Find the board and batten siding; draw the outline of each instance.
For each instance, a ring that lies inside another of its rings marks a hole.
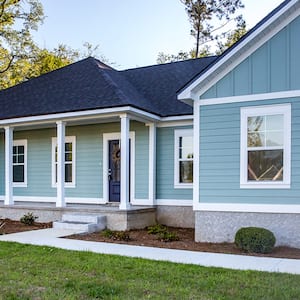
[[[244,95],[296,90],[300,89],[300,26],[300,17],[298,17],[279,32],[220,80],[199,98],[204,99],[224,97]]]
[[[300,102],[300,98],[292,98],[288,99],[278,99],[274,100],[260,101],[202,106],[200,108],[200,166],[199,201],[202,203],[236,203],[259,204],[300,204]],[[292,123],[291,166],[291,189],[240,189],[240,108],[261,105],[281,104],[279,103],[291,103]]]
[[[192,126],[182,126],[178,127],[167,127],[157,128],[157,142],[156,165],[156,199],[189,200],[193,200],[193,192],[192,188],[188,189],[174,188],[174,131],[181,129],[192,129]],[[171,204],[176,205],[176,202]]]
[[[103,133],[120,132],[120,123],[109,123],[105,124],[100,124],[80,126],[66,126],[66,136],[76,136],[76,173],[75,187],[65,188],[65,197],[88,198],[96,198],[98,199],[103,197]],[[14,131],[14,140],[23,139],[27,139],[27,187],[14,187],[13,192],[14,196],[52,197],[56,197],[56,188],[52,187],[52,137],[56,137],[56,128],[47,129],[18,131]],[[149,159],[149,128],[140,123],[131,120],[130,130],[135,132],[135,139],[136,143],[135,148],[135,167],[136,179],[135,197],[139,197],[139,199],[147,199],[148,195],[148,173],[149,168],[147,163]],[[0,169],[0,194],[5,195],[4,152],[4,134],[1,132],[0,141],[0,158],[3,163]]]

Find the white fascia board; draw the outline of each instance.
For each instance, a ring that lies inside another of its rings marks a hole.
[[[40,115],[27,117],[23,117],[7,119],[0,120],[0,126],[2,127],[10,125],[19,126],[17,125],[22,125],[46,123],[52,122],[54,123],[59,120],[72,121],[81,120],[90,118],[94,118],[98,116],[108,117],[112,116],[116,116],[121,113],[125,113],[142,116],[146,119],[149,120],[159,121],[161,119],[157,115],[149,113],[139,109],[133,108],[129,106],[123,107],[110,108],[102,109],[98,109],[82,111],[49,114],[45,115]]]
[[[282,8],[282,9],[275,14],[246,38],[240,44],[221,59],[206,72],[182,91],[178,95],[178,100],[185,101],[198,100],[200,95],[202,94],[228,73],[242,61],[283,28],[299,15],[299,5],[299,0],[293,0]],[[290,14],[288,18],[284,18],[278,26],[274,26],[274,22],[282,16],[296,4],[298,5]],[[268,28],[269,26],[271,30],[265,35],[261,39],[255,46],[249,47],[249,44],[264,31]],[[226,65],[227,62],[227,67],[222,71],[218,70],[224,65]],[[213,80],[207,80],[216,73],[217,73]],[[234,58],[239,53],[237,52],[242,52],[241,56]],[[198,88],[201,83],[204,83],[200,89]]]
[[[192,124],[193,115],[172,116],[166,117],[160,117],[154,114],[146,112],[142,110],[127,106],[125,107],[121,107],[81,111],[61,113],[44,115],[39,115],[35,116],[6,119],[0,120],[0,127],[10,126],[12,125],[15,127],[20,127],[24,125],[36,125],[54,123],[61,120],[68,121],[78,121],[83,120],[94,119],[97,117],[102,117],[106,118],[118,116],[123,113],[128,113],[132,120],[137,120],[147,122],[155,122],[158,124],[168,124],[169,127],[172,122],[175,126],[188,125]]]

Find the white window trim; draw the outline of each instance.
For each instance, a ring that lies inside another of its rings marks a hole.
[[[179,178],[179,137],[184,137],[189,136],[193,137],[193,129],[177,129],[179,130],[174,130],[174,188],[177,189],[192,189],[193,187],[193,183],[180,183]],[[194,163],[194,157],[193,159],[193,165]]]
[[[269,105],[265,106],[245,107],[241,108],[241,128],[240,145],[240,188],[255,189],[290,189],[291,165],[291,104],[289,103],[287,104]],[[247,142],[247,118],[253,116],[260,116],[273,115],[275,114],[283,114],[284,118],[284,130],[283,162],[284,170],[283,177],[283,181],[277,182],[267,181],[255,182],[248,182],[248,170],[247,165],[248,165]]]
[[[64,183],[64,187],[69,188],[75,188],[76,184],[76,165],[76,137],[74,136],[66,136],[65,139],[65,143],[72,143],[72,182],[67,182]],[[57,185],[55,178],[55,148],[57,145],[57,137],[52,137],[52,187],[56,189]]]
[[[13,187],[27,187],[27,140],[25,139],[23,140],[14,140],[13,142],[13,146],[24,146],[24,182],[13,182]],[[12,165],[14,165],[13,163],[12,161]],[[13,156],[13,153],[12,154]]]

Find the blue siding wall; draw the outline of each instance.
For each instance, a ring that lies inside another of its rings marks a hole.
[[[76,188],[65,188],[66,197],[97,198],[103,198],[103,133],[120,132],[120,123],[103,124],[67,127],[65,136],[76,136]],[[14,132],[14,140],[21,139],[27,139],[28,153],[27,187],[18,187],[14,188],[14,195],[19,196],[31,196],[52,197],[56,197],[56,188],[52,188],[52,176],[51,171],[52,153],[52,137],[56,137],[56,128],[51,129],[46,129]],[[147,199],[148,195],[148,188],[149,134],[149,129],[144,124],[132,121],[130,125],[130,130],[135,132],[136,147],[135,148],[136,159],[135,164],[136,182],[135,197],[141,199]],[[4,134],[0,134],[0,160],[2,162],[0,169],[0,194],[5,195],[4,172]]]
[[[201,130],[200,139],[200,183],[199,187],[200,197],[200,202],[205,203],[255,203],[266,204],[270,203],[275,204],[300,204],[300,98],[291,99],[240,103],[203,106],[200,109],[200,126]],[[292,158],[291,165],[291,189],[240,189],[240,107],[244,106],[278,104],[280,103],[292,103],[292,143],[291,154]]]
[[[229,73],[200,97],[206,99],[210,98],[223,97],[262,93],[283,91],[300,89],[300,61],[299,57],[300,49],[300,16],[292,22],[257,50]]]
[[[193,128],[190,126],[188,127],[175,127],[157,128],[157,162],[156,169],[157,167],[156,178],[156,188],[157,186],[156,195],[156,199],[169,199],[192,200],[192,189],[174,189],[174,130],[179,129],[186,129]]]

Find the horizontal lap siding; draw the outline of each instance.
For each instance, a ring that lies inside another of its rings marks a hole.
[[[219,105],[201,106],[200,111],[200,185],[199,189],[200,195],[200,202],[213,203],[255,203],[292,204],[300,204],[300,99],[295,99],[252,102]],[[251,106],[277,104],[281,103],[292,103],[292,136],[291,189],[240,189],[240,107],[245,106]]]
[[[66,188],[65,193],[66,197],[86,198],[103,198],[103,133],[120,132],[120,123],[110,123],[108,124],[102,124],[66,127],[66,136],[76,136],[76,175],[75,180],[76,186],[73,188]],[[56,137],[56,128],[52,129],[46,129],[14,132],[14,140],[19,139],[27,139],[28,152],[27,165],[27,187],[20,187],[14,188],[14,196],[56,197],[56,188],[52,188],[52,137]],[[130,130],[135,132],[135,138],[136,142],[135,149],[135,181],[136,179],[135,197],[141,199],[147,199],[148,195],[149,149],[149,129],[144,124],[132,121],[130,125]],[[3,163],[0,169],[0,194],[5,195],[4,142],[4,133],[0,134],[0,158]]]
[[[276,92],[300,89],[300,61],[299,57],[300,49],[300,17],[298,17],[248,57],[201,96],[202,99],[235,96],[253,94]]]
[[[157,151],[156,160],[157,164],[156,166],[157,170],[156,175],[156,199],[167,199],[192,200],[192,189],[180,189],[174,188],[174,131],[177,129],[190,129],[193,127],[168,127],[164,128],[157,128]]]
[[[136,153],[135,154],[135,179],[136,183],[135,188],[135,199],[148,199],[149,181],[149,127],[145,126],[145,124],[140,123],[136,122],[132,122],[131,130],[135,131],[135,143],[136,141],[135,149]]]

